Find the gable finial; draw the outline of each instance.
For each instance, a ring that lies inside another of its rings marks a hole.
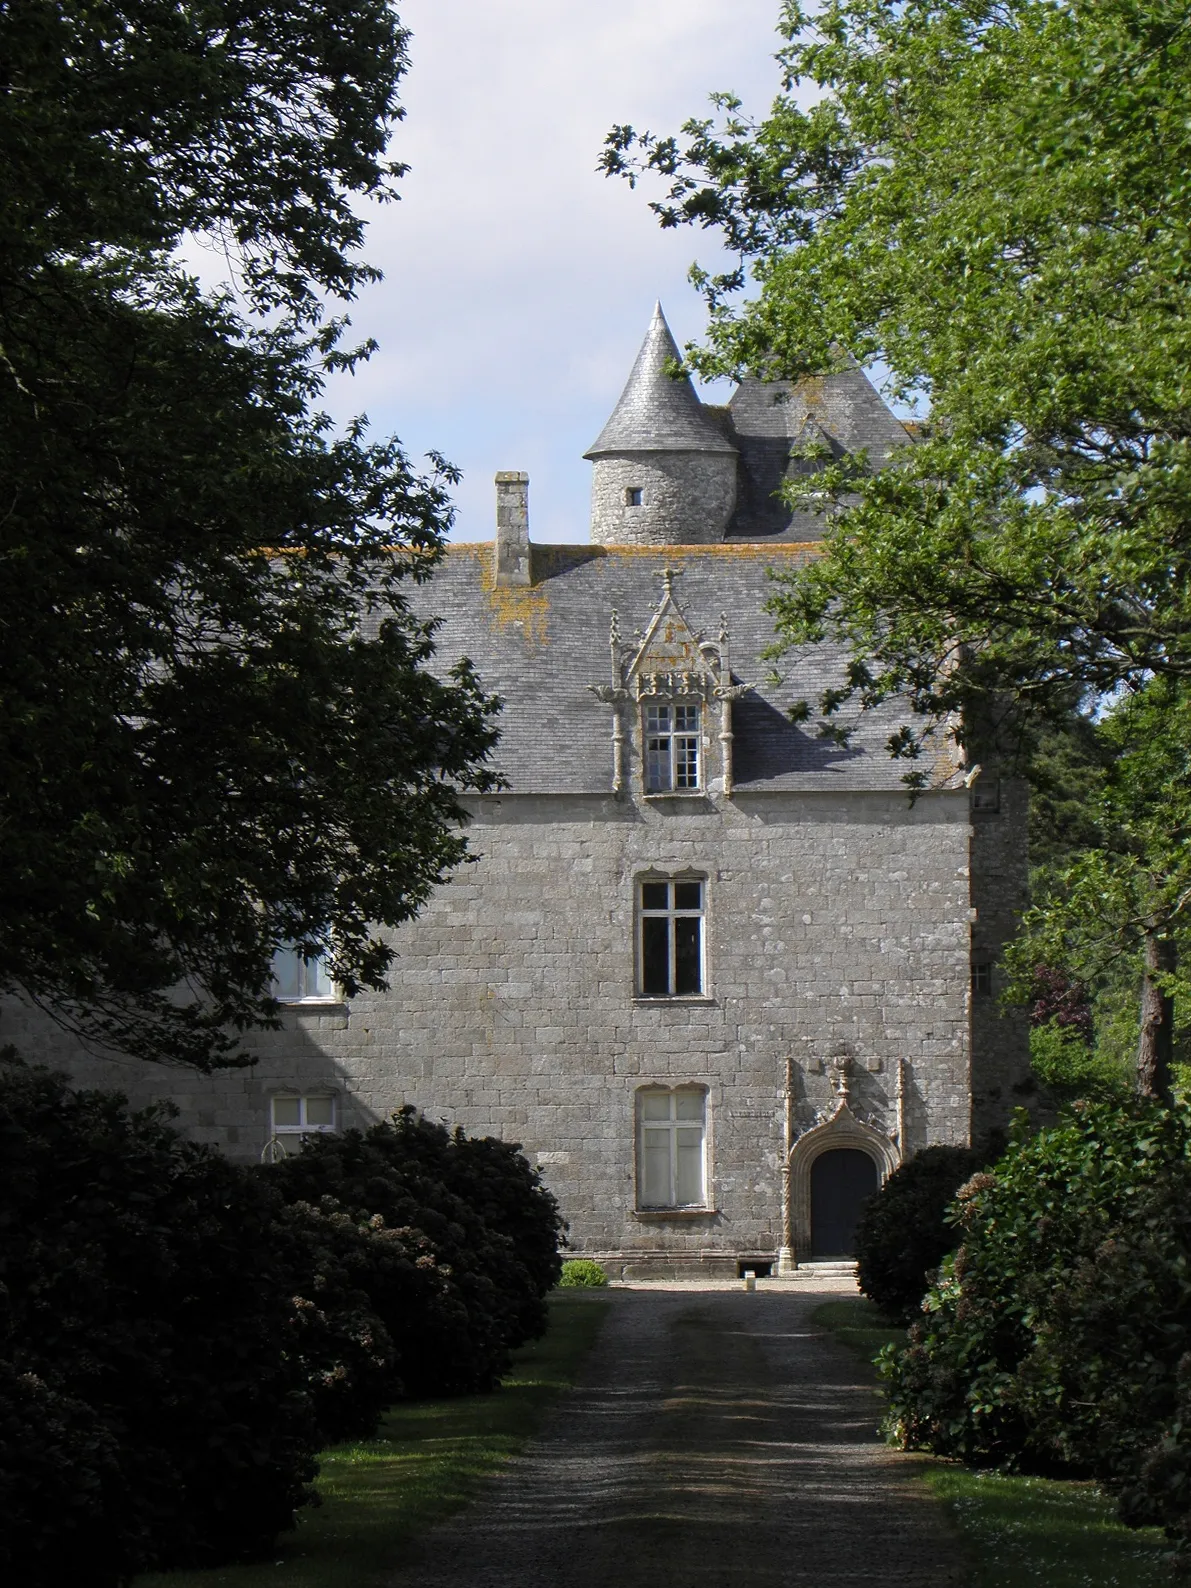
[[[681,568],[675,568],[668,563],[663,569],[655,572],[654,576],[660,578],[663,583],[663,600],[673,598],[673,580],[680,576],[683,571]]]
[[[614,607],[611,612],[609,641],[611,649],[615,655],[620,643],[620,628],[618,610]]]

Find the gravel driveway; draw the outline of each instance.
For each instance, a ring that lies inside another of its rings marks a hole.
[[[914,1477],[914,1459],[886,1449],[876,1438],[877,1398],[854,1357],[807,1323],[811,1310],[833,1295],[856,1294],[851,1281],[815,1281],[745,1293],[741,1289],[645,1286],[611,1292],[612,1308],[578,1386],[561,1398],[542,1435],[493,1483],[484,1498],[426,1538],[418,1556],[392,1579],[392,1588],[707,1588],[738,1584],[753,1588],[958,1588],[965,1580],[943,1512]]]

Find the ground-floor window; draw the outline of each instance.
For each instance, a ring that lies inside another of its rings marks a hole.
[[[644,1209],[706,1207],[706,1140],[707,1092],[702,1086],[656,1087],[644,1087],[637,1093],[638,1183],[638,1205]]]
[[[309,1135],[332,1133],[337,1129],[337,1106],[334,1094],[311,1093],[307,1094],[277,1094],[270,1100],[270,1146],[276,1143],[276,1150],[285,1154],[297,1153],[300,1149],[303,1139]]]

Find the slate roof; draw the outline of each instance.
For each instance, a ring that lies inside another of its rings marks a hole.
[[[806,378],[797,383],[749,378],[741,382],[726,408],[740,455],[737,504],[725,540],[803,543],[821,538],[827,525],[824,517],[809,510],[792,511],[777,494],[788,476],[813,474],[821,464],[791,455],[809,447],[824,448],[835,458],[865,452],[872,468],[884,466],[898,448],[912,443],[911,434],[894,416],[862,370],[855,363],[827,375]]]
[[[773,636],[772,619],[761,609],[773,588],[766,570],[792,566],[815,554],[814,546],[681,546],[638,548],[535,545],[532,549],[533,582],[529,587],[495,586],[492,544],[453,545],[428,583],[410,593],[417,610],[440,619],[437,665],[445,669],[465,653],[473,660],[486,688],[503,696],[502,738],[494,759],[515,792],[608,794],[612,782],[611,707],[597,699],[588,686],[612,682],[608,627],[615,608],[624,641],[647,627],[662,598],[662,569],[675,569],[674,597],[696,633],[718,636],[721,612],[726,614],[732,677],[753,687],[736,701],[733,712],[735,781],[738,793],[784,790],[836,791],[899,788],[907,766],[888,757],[884,745],[901,717],[896,706],[862,717],[854,743],[843,749],[817,738],[813,725],[792,725],[785,710],[801,697],[814,701],[823,688],[842,678],[842,652],[820,645],[785,659],[781,683],[770,680],[773,664],[762,657]],[[954,784],[959,766],[947,757],[935,770],[936,781]]]
[[[666,451],[732,453],[737,449],[709,416],[687,377],[676,378],[667,372],[668,367],[682,359],[663,314],[659,302],[621,398],[596,441],[584,455],[589,460],[605,454]]]

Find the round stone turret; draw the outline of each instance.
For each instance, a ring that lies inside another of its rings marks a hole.
[[[601,434],[584,456],[593,461],[591,540],[604,545],[708,544],[722,541],[736,500],[737,450],[701,404],[688,378],[669,375],[668,367],[681,361],[679,351],[658,303],[626,387]]]

